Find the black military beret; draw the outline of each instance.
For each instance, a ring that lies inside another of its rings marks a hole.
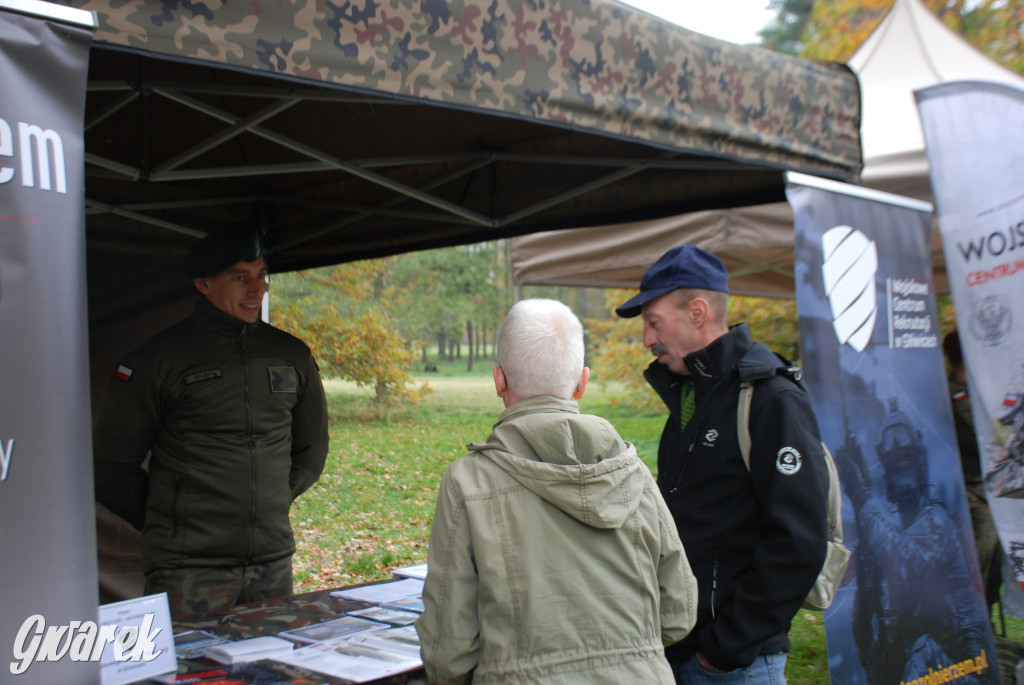
[[[202,278],[219,274],[239,262],[253,262],[263,255],[262,232],[249,226],[239,226],[212,232],[198,242],[185,257],[182,268],[187,278]]]

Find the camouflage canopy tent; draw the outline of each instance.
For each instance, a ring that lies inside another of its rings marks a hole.
[[[814,63],[706,38],[609,0],[562,0],[554,4],[514,0],[349,0],[345,2],[195,3],[160,0],[71,0],[70,5],[96,12],[100,22],[92,51],[86,119],[88,257],[102,270],[145,262],[147,292],[154,272],[176,272],[177,262],[197,236],[233,221],[249,220],[266,226],[275,270],[288,270],[555,228],[597,225],[782,199],[782,169],[792,169],[842,180],[855,180],[860,168],[858,84],[845,66]]]
[[[635,288],[648,266],[670,247],[690,240],[718,254],[730,271],[730,289],[737,294],[788,297],[794,296],[793,212],[787,201],[762,205],[700,211],[677,216],[604,226],[589,233],[584,247],[574,230],[539,232],[514,238],[511,247],[512,273],[517,285],[581,285]],[[866,187],[926,202],[934,202],[924,141],[914,91],[940,82],[982,79],[1024,87],[1024,78],[990,59],[949,28],[919,0],[896,0],[885,16],[847,63],[859,78],[862,104],[861,140],[864,159],[860,182]],[[938,292],[949,292],[941,238],[936,226],[932,234],[933,275]]]
[[[90,351],[94,407],[120,355],[189,310],[195,291],[180,273],[180,260],[199,235],[242,220],[265,227],[272,271],[294,270],[407,251],[512,236],[545,229],[590,226],[782,200],[786,168],[846,181],[856,180],[861,166],[859,85],[851,70],[713,40],[609,0],[292,0],[240,3],[161,0],[67,0],[64,4],[95,12],[99,22],[91,51],[85,122],[87,251]]]

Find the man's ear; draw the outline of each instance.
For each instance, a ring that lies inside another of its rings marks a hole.
[[[499,365],[493,365],[492,370],[496,392],[497,396],[504,398],[507,391],[507,382],[503,371]]]
[[[695,328],[699,328],[708,322],[710,307],[709,303],[705,298],[697,296],[693,298],[688,305],[687,310],[688,323]]]
[[[193,283],[197,289],[201,294],[205,296],[209,294],[210,288],[206,278],[194,278]]]
[[[578,400],[583,396],[590,376],[590,368],[585,366],[582,370],[579,382],[575,390],[572,395],[573,398]]]

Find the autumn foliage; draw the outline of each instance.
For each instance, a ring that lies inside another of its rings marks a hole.
[[[642,372],[654,358],[643,345],[643,326],[640,318],[628,319],[613,318],[589,318],[585,320],[590,343],[588,361],[596,383],[619,383],[625,390],[620,399],[611,401],[647,409],[659,408],[660,401],[642,378]],[[746,322],[750,327],[754,338],[764,343],[780,354],[794,361],[799,359],[798,321],[795,300],[732,296],[729,301],[729,323]],[[606,293],[606,304],[609,312],[633,295],[635,291],[608,289]]]
[[[418,350],[401,336],[384,279],[387,260],[370,260],[340,265],[327,270],[319,269],[287,275],[293,280],[291,296],[283,298],[284,306],[273,313],[275,324],[301,338],[311,347],[324,375],[353,381],[358,385],[373,392],[375,402],[384,404],[402,401],[415,403],[430,388],[416,385],[410,374]]]
[[[923,4],[952,30],[982,52],[1009,69],[1024,74],[1024,43],[1021,32],[1024,25],[1024,4],[1017,0],[921,0]],[[801,37],[801,57],[846,63],[882,20],[893,4],[895,0],[836,0],[827,2],[814,2],[810,17]]]

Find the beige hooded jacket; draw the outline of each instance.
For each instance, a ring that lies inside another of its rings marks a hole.
[[[417,623],[425,666],[433,683],[542,683],[546,685],[612,683],[674,683],[662,648],[686,636],[696,617],[696,583],[672,520],[648,468],[603,418],[580,414],[576,401],[537,396],[513,405],[502,414],[487,443],[469,445],[470,453],[449,466],[440,488],[428,555],[428,573],[423,595],[425,611]]]

